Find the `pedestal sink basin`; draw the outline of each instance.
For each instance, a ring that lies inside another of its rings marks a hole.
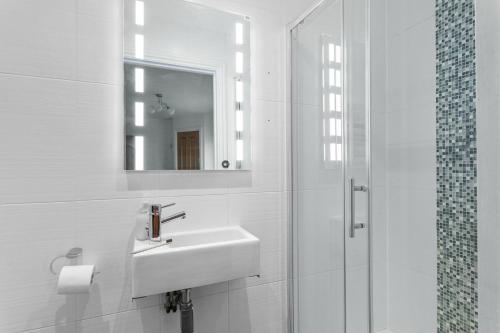
[[[132,255],[132,297],[135,298],[201,286],[260,274],[260,240],[239,226],[174,233],[169,234],[172,243]],[[134,246],[134,252],[159,244],[157,242],[143,241],[136,240]]]

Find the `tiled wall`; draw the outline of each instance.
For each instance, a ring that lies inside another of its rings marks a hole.
[[[475,15],[475,0],[436,0],[436,32],[437,68],[436,84],[437,154],[437,224],[438,246],[438,332],[478,332],[478,317],[477,224],[477,175],[476,82]]]
[[[387,114],[386,118],[387,174],[388,253],[389,261],[388,288],[388,327],[394,332],[477,332],[477,304],[478,300],[477,263],[477,212],[475,94],[474,0],[448,1],[399,1],[387,0],[387,37],[386,60]],[[489,307],[489,324],[494,327],[494,297],[490,296],[484,308]],[[484,23],[484,41],[491,41],[491,22]],[[494,99],[489,86],[484,95],[490,98],[484,105],[492,106]],[[494,4],[483,0],[483,7],[493,12]],[[484,86],[493,79],[485,74]],[[487,198],[484,205],[492,205],[494,199]],[[490,274],[485,280],[493,281],[494,274]],[[493,127],[485,124],[486,130],[493,131]],[[494,245],[490,243],[483,248],[490,249]],[[493,172],[491,167],[485,166],[486,171]],[[484,215],[492,219],[491,212]],[[489,134],[482,134],[491,140]],[[485,332],[495,332],[486,328]]]
[[[252,138],[252,173],[209,173],[176,175],[169,173],[128,174],[122,171],[123,152],[122,68],[121,64],[122,36],[122,0],[5,0],[0,7],[0,199],[0,295],[0,332],[162,332],[179,333],[179,315],[163,313],[159,296],[131,302],[128,252],[132,244],[137,212],[144,202],[177,202],[177,208],[188,211],[188,219],[168,227],[174,230],[240,224],[255,234],[262,240],[262,277],[239,280],[194,290],[195,326],[202,333],[284,332],[286,325],[285,185],[284,130],[284,25],[286,20],[281,1],[240,1],[208,0],[202,2],[227,10],[248,15],[252,17]],[[99,273],[89,296],[60,296],[55,293],[56,279],[48,270],[49,260],[75,246],[84,247],[83,262],[96,264]]]
[[[387,237],[389,266],[388,271],[388,328],[395,333],[410,333],[437,332],[436,235],[436,147],[435,126],[436,122],[435,87],[435,0],[386,0],[387,11],[386,36],[386,137],[387,156],[386,165],[386,205],[388,229]]]

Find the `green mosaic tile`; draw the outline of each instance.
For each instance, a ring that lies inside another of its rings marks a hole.
[[[437,116],[437,224],[438,256],[438,333],[478,333],[477,207],[476,92],[475,17],[475,0],[436,0],[436,11],[437,89],[436,94]]]

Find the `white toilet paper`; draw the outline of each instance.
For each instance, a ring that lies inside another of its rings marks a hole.
[[[57,290],[58,294],[70,294],[89,293],[93,278],[94,272],[94,265],[79,265],[77,266],[64,266],[61,271],[58,279]]]

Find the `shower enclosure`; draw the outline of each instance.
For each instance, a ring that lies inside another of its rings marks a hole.
[[[291,268],[292,280],[290,293],[293,321],[293,333],[323,332],[334,333],[372,333],[372,289],[370,205],[371,186],[370,181],[369,42],[368,0],[336,1],[326,0],[309,13],[290,30],[291,50],[291,69],[292,189]]]

